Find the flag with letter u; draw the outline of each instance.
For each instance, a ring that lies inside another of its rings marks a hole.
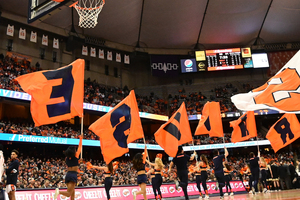
[[[128,144],[140,138],[144,137],[141,121],[139,116],[139,112],[134,91],[132,90],[129,95],[118,104],[114,108],[114,109],[107,113],[92,124],[89,128],[93,132],[100,137],[101,148],[104,160],[107,164],[111,162],[114,158],[119,157],[128,152],[129,153]]]
[[[162,147],[169,156],[174,157],[176,156],[178,150],[178,146],[188,142],[191,142],[193,140],[191,132],[187,114],[186,110],[185,103],[183,102],[180,107],[173,115],[170,119],[169,121],[164,124],[158,129],[154,135],[155,137],[156,142]]]
[[[290,144],[300,137],[300,125],[298,120],[295,114],[290,114],[286,113],[271,127],[266,136],[266,138],[270,141],[271,145],[274,150],[275,153],[280,149]]]
[[[234,143],[244,141],[257,136],[257,133],[255,120],[254,111],[249,111],[244,114],[238,119],[230,122],[230,126],[234,128],[233,129],[231,141]]]
[[[204,106],[202,113],[201,118],[199,121],[199,123],[196,129],[195,135],[198,135],[209,134],[210,137],[222,137],[224,136],[223,131],[222,121],[221,117],[220,106],[219,102],[207,102]]]
[[[276,75],[271,78],[263,85],[247,93],[238,94],[231,97],[232,101],[238,109],[248,111],[252,110],[267,109],[271,109],[286,113],[300,113],[300,104],[298,103],[300,100],[300,62],[300,50],[294,56]]]
[[[55,123],[64,120],[70,119],[76,116],[82,117],[83,115],[84,82],[84,59],[78,59],[67,66],[54,70],[50,70],[40,71],[20,76],[16,78],[23,90],[32,96],[31,105],[31,114],[36,126]]]

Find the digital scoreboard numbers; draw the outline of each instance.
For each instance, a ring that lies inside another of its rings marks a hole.
[[[206,55],[207,65],[207,71],[227,70],[234,69],[243,69],[243,63],[242,59],[241,50],[240,48],[234,48],[232,49],[225,49],[213,50],[209,50],[205,51]]]

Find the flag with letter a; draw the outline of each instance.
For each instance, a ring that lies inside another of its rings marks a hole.
[[[238,109],[248,111],[252,110],[267,109],[271,109],[286,113],[300,113],[300,103],[299,105],[300,97],[300,50],[294,56],[276,75],[271,78],[263,85],[247,93],[238,94],[231,97],[232,101]]]
[[[168,122],[164,124],[158,129],[154,135],[155,137],[156,142],[162,147],[169,156],[174,157],[176,156],[178,150],[178,146],[192,141],[193,140],[191,132],[187,114],[186,110],[185,103],[183,102],[180,107],[173,115]]]
[[[219,102],[207,102],[204,106],[202,113],[201,118],[199,121],[199,123],[196,129],[195,135],[198,135],[209,134],[210,137],[222,137],[224,136],[223,131],[222,121],[221,117],[220,106]]]
[[[64,120],[70,119],[76,116],[82,117],[83,115],[84,82],[84,59],[78,59],[67,66],[54,70],[50,70],[40,71],[20,76],[16,78],[23,90],[32,96],[31,105],[31,114],[36,126],[55,123]]]
[[[128,152],[129,153],[128,144],[140,138],[144,137],[141,121],[139,116],[139,112],[137,103],[134,91],[132,90],[129,95],[118,104],[114,108],[114,109],[107,113],[92,124],[89,128],[93,132],[100,137],[100,143],[103,156],[104,160],[107,164],[111,162],[114,158],[119,157]]]
[[[257,136],[257,133],[255,120],[254,111],[249,111],[244,114],[238,119],[230,122],[230,126],[234,128],[233,129],[231,141],[234,143],[244,141]]]
[[[298,120],[295,114],[290,114],[286,113],[271,127],[266,136],[266,138],[270,141],[271,145],[274,150],[275,153],[282,148],[290,144],[300,137],[300,125]]]

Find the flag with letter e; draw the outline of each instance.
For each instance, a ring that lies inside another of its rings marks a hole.
[[[169,156],[174,157],[176,156],[178,150],[178,146],[192,141],[193,140],[191,132],[187,114],[186,110],[185,103],[183,102],[180,107],[173,115],[170,119],[169,121],[164,124],[158,129],[154,135],[155,137],[156,142],[162,147]]]
[[[67,66],[54,70],[45,70],[23,75],[16,78],[23,90],[32,96],[31,105],[31,114],[36,126],[39,126],[47,124],[52,124],[64,120],[70,119],[76,116],[82,117],[83,115],[84,82],[84,59],[78,59]]]
[[[298,51],[281,70],[278,71],[276,75],[271,78],[263,85],[247,93],[238,94],[231,97],[232,101],[238,109],[246,111],[265,109],[270,109],[275,110],[286,113],[300,113],[300,103],[299,105],[300,97],[300,51]]]
[[[230,122],[230,126],[234,128],[233,129],[231,141],[234,143],[244,141],[257,136],[257,133],[255,120],[254,111],[249,111],[244,114],[238,119]]]
[[[222,137],[224,136],[223,131],[222,121],[221,117],[220,106],[219,102],[207,102],[204,106],[202,113],[201,118],[199,121],[199,123],[196,129],[195,135],[198,135],[209,134],[210,137]]]
[[[140,138],[143,138],[144,136],[142,125],[140,120],[138,107],[134,91],[132,90],[129,95],[118,104],[114,108],[114,109],[107,113],[92,124],[89,128],[93,132],[100,137],[100,143],[103,156],[106,163],[110,163],[113,159],[121,156],[129,151],[128,144]]]
[[[271,127],[266,136],[266,138],[270,141],[271,145],[274,150],[275,153],[280,149],[290,144],[300,137],[300,125],[298,120],[295,114],[288,114],[286,113]]]

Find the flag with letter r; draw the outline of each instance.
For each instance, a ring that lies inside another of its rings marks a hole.
[[[199,123],[196,129],[195,135],[198,135],[209,134],[210,137],[222,137],[224,136],[223,131],[222,121],[221,117],[220,106],[219,102],[207,102],[204,106],[203,110],[202,111],[201,120],[200,118]]]
[[[121,156],[129,151],[128,144],[140,138],[143,138],[144,136],[142,125],[140,120],[138,107],[134,91],[132,90],[128,96],[119,103],[109,112],[100,118],[88,128],[100,137],[100,144],[105,163],[109,164],[113,159]]]
[[[169,121],[164,124],[158,129],[154,135],[155,137],[156,142],[162,147],[169,156],[174,157],[176,156],[178,150],[178,146],[192,141],[193,140],[191,132],[187,114],[185,104],[183,101],[180,107],[173,115],[170,119]]]
[[[84,82],[84,59],[78,59],[67,66],[54,70],[45,70],[23,75],[16,78],[23,90],[32,96],[31,105],[31,114],[36,126],[39,126],[47,124],[52,124],[64,120],[70,119],[76,116],[82,117],[83,115]]]
[[[255,120],[254,111],[249,111],[244,114],[238,119],[230,122],[230,126],[234,128],[233,129],[231,140],[234,143],[244,141],[257,136],[257,133]]]
[[[266,136],[266,138],[270,141],[271,145],[274,150],[275,153],[280,149],[290,144],[300,137],[300,125],[298,120],[295,114],[290,114],[286,113],[271,127]]]

